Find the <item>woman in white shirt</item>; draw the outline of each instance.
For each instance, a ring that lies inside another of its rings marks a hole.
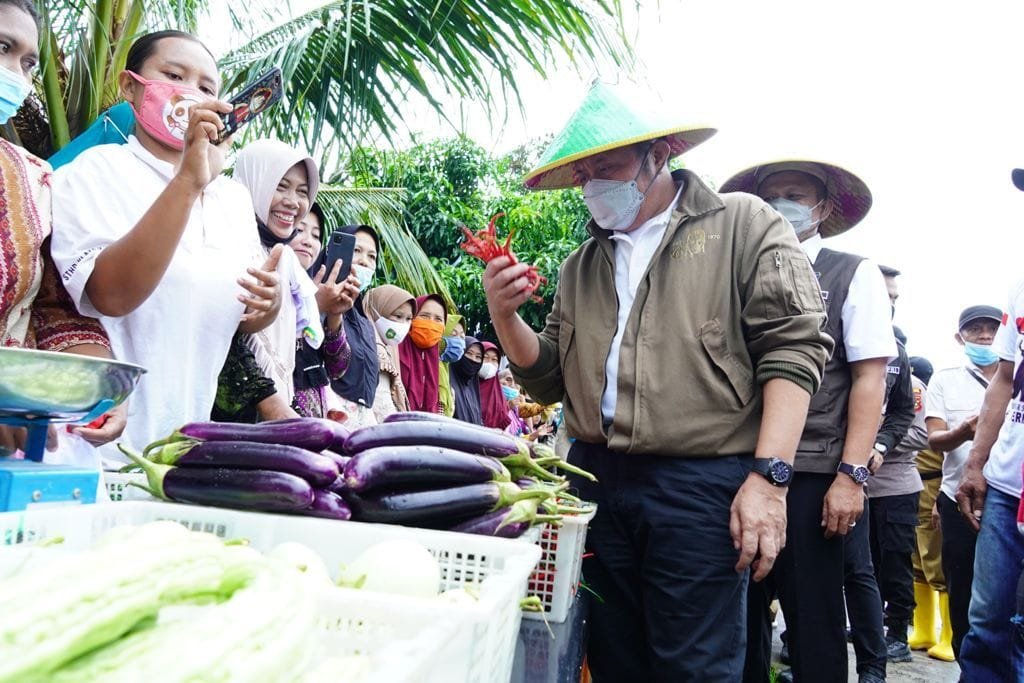
[[[197,39],[182,32],[164,31],[143,36],[132,46],[119,81],[122,96],[132,105],[137,120],[134,133],[126,145],[103,145],[89,149],[53,176],[53,256],[65,286],[82,313],[98,317],[106,328],[116,357],[148,368],[131,400],[126,440],[135,449],[165,436],[185,422],[208,419],[213,404],[218,374],[236,329],[255,334],[275,318],[281,297],[275,270],[280,248],[262,269],[252,267],[252,257],[260,247],[250,197],[242,185],[220,175],[229,141],[217,142],[224,126],[219,115],[231,111],[230,104],[217,99],[220,83],[215,59]],[[125,461],[116,450],[107,448],[107,460]]]

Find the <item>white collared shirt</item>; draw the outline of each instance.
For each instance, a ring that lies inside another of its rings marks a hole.
[[[849,363],[874,358],[884,358],[888,361],[897,357],[898,353],[892,326],[892,310],[885,282],[877,264],[865,258],[859,265],[852,278],[842,310],[844,333],[843,341]],[[818,234],[800,243],[813,265],[824,245],[822,236]]]
[[[237,297],[243,291],[237,283],[260,249],[252,202],[243,185],[221,176],[209,184],[193,207],[175,254],[155,291],[135,310],[122,317],[99,316],[84,290],[102,250],[129,232],[152,205],[174,175],[173,166],[152,156],[133,135],[125,145],[101,145],[88,150],[53,175],[53,257],[68,292],[83,314],[98,317],[108,332],[115,357],[144,366],[147,370],[129,401],[129,417],[123,440],[137,450],[190,421],[208,420],[215,398],[218,376],[244,309]],[[125,458],[110,445],[104,447],[104,460],[123,462]]]
[[[649,219],[639,227],[627,233],[618,231],[613,232],[610,237],[613,242],[615,255],[614,272],[618,306],[617,329],[610,348],[605,367],[606,382],[601,404],[602,416],[607,422],[613,419],[617,398],[617,378],[621,343],[639,284],[644,276],[662,240],[683,189],[682,183],[674,199],[665,211]]]
[[[980,413],[988,382],[978,367],[969,361],[963,366],[943,369],[935,373],[930,382],[926,394],[926,418],[941,418],[950,430],[955,429],[970,417]],[[940,490],[951,499],[955,501],[956,491],[962,478],[963,468],[974,441],[968,440],[955,449],[945,452],[943,457]]]

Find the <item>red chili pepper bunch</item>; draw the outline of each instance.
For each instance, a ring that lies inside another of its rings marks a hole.
[[[496,232],[496,220],[506,214],[502,212],[494,215],[490,220],[488,227],[473,233],[465,226],[461,228],[466,238],[460,246],[467,253],[478,258],[486,264],[500,256],[507,256],[514,264],[519,262],[511,248],[511,242],[515,231],[511,230],[503,245],[499,243]],[[547,279],[541,275],[535,266],[531,265],[527,273],[529,291],[534,292],[543,284],[547,284]],[[538,295],[532,295],[531,300],[539,303],[544,300]]]

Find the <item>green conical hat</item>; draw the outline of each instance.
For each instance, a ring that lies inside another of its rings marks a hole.
[[[615,87],[599,82],[593,85],[580,106],[546,150],[537,167],[527,175],[524,182],[527,188],[537,190],[563,189],[576,185],[571,168],[572,162],[598,153],[648,140],[664,138],[671,146],[670,158],[677,156],[705,141],[717,132],[714,128],[682,124],[662,105],[653,104],[647,107],[633,102]]]

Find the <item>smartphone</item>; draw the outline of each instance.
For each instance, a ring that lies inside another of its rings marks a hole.
[[[235,133],[242,126],[281,100],[283,96],[283,85],[282,74],[279,68],[275,67],[265,73],[239,93],[233,97],[229,101],[233,108],[231,112],[221,115],[225,127],[220,136],[218,143]]]
[[[325,278],[329,276],[338,260],[343,264],[338,274],[338,279],[334,284],[342,281],[350,275],[351,271],[356,240],[355,236],[344,232],[336,231],[331,234],[327,247],[325,260],[326,270]]]

